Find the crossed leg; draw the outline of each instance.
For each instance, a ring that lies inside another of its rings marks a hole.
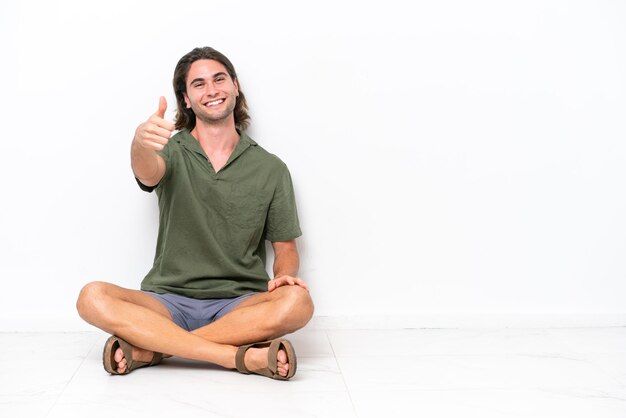
[[[105,282],[91,282],[82,289],[77,302],[78,312],[84,320],[108,333],[121,337],[134,346],[133,359],[140,360],[134,356],[152,358],[152,352],[159,352],[183,358],[213,363],[229,369],[235,368],[235,356],[238,346],[274,338],[296,330],[307,324],[313,314],[313,304],[307,290],[297,286],[283,286],[273,291],[257,294],[245,300],[220,320],[191,332],[182,329],[173,322],[168,311],[158,300],[143,292],[122,288]],[[251,349],[246,353],[245,364],[250,371],[267,366],[267,348],[261,349]],[[286,355],[282,351],[278,353],[279,373],[285,375],[289,367],[286,363]],[[120,369],[124,370],[126,359],[120,359],[121,353],[120,349],[115,358]]]

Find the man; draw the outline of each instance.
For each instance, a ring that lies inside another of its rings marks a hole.
[[[255,143],[245,132],[249,118],[245,99],[232,63],[221,53],[209,47],[196,48],[181,58],[176,67],[173,81],[177,102],[176,125],[164,119],[167,104],[164,97],[160,98],[157,112],[137,128],[131,147],[131,164],[139,186],[148,193],[155,189],[159,199],[160,225],[154,265],[143,281],[141,291],[122,288],[109,283],[93,282],[82,288],[77,304],[78,313],[85,321],[113,335],[105,345],[103,357],[105,369],[112,374],[125,374],[139,367],[154,365],[167,355],[213,363],[245,373],[255,373],[282,380],[291,378],[296,371],[296,356],[290,342],[279,337],[303,327],[312,318],[313,306],[306,283],[298,277],[299,256],[295,240],[300,234],[291,179],[284,163]],[[270,281],[265,269],[265,240],[271,241],[275,256],[273,267],[274,278]]]

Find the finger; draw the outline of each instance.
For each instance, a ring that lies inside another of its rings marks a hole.
[[[283,285],[288,283],[288,280],[289,276],[280,276],[274,278],[273,281],[275,281],[276,285],[279,286]]]
[[[152,115],[148,122],[149,123],[150,123],[157,126],[167,130],[171,133],[175,128],[175,124],[170,121],[161,118],[156,115]]]
[[[276,289],[282,285],[281,280],[279,279],[273,278],[275,279],[270,280],[269,285],[271,286],[271,290],[275,290]]]
[[[308,287],[308,285],[302,279],[298,278],[296,280],[298,285],[302,287],[307,290],[309,290]]]
[[[146,132],[153,134],[160,137],[168,139],[171,136],[172,132],[171,130],[164,127],[162,127],[157,124],[153,124],[146,127]],[[170,123],[166,121],[165,121],[163,122]]]
[[[164,147],[164,145],[154,142],[150,141],[146,141],[144,144],[145,147],[150,149],[159,150],[159,151],[163,149]]]
[[[165,112],[167,108],[167,104],[166,100],[164,96],[160,96],[159,100],[159,104],[157,112],[154,114],[161,118],[164,118],[165,116]]]
[[[274,289],[278,288],[287,284],[285,277],[280,277],[279,278],[275,278],[272,280],[273,286],[274,284]]]
[[[157,142],[157,143],[165,145],[169,142],[169,138],[168,137],[164,137],[157,135],[147,133],[149,134],[145,134],[142,138],[146,141],[150,141]]]

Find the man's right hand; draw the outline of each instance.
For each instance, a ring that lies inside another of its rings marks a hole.
[[[162,150],[168,142],[171,135],[175,128],[175,124],[164,119],[164,115],[167,108],[167,103],[165,97],[161,96],[159,100],[159,106],[157,112],[152,115],[147,121],[138,126],[134,135],[133,143],[145,149],[155,150]]]

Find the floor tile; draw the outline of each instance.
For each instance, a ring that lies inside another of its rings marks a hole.
[[[0,367],[2,374],[0,381],[0,416],[5,417],[21,416],[26,417],[35,417],[44,416],[79,368],[96,341],[96,335],[88,333],[69,334],[47,333],[0,333],[0,347],[2,347],[2,356],[0,360]]]
[[[189,416],[244,417],[252,415],[274,417],[336,417],[355,417],[348,392],[334,357],[298,357],[298,374],[289,382],[278,381],[255,375],[245,375],[215,366],[181,359],[166,359],[157,367],[139,369],[126,376],[110,376],[102,370],[100,347],[92,351],[54,406],[48,418],[73,416],[88,413],[90,417],[109,417],[116,412],[118,417],[131,416]],[[270,408],[257,410],[261,406],[280,405],[279,411]],[[300,344],[312,335],[296,338]]]
[[[556,357],[538,357],[515,355],[500,355],[496,356],[429,356],[385,357],[379,356],[338,358],[339,365],[349,390],[403,390],[520,389],[565,389],[579,391],[587,389],[594,391],[598,390],[619,395],[624,391],[621,385],[595,365],[585,360]]]
[[[561,354],[569,348],[567,344],[546,330],[536,329],[469,330],[441,329],[413,329],[409,330],[366,330],[328,331],[329,338],[336,356],[342,357],[355,356],[387,355],[396,356],[419,355],[451,355],[534,354],[544,355]]]
[[[102,369],[102,347],[107,337],[104,333],[50,333],[0,334],[2,378],[0,382],[0,417],[48,418],[78,416],[101,417],[172,416],[201,417],[370,417],[457,417],[461,416],[551,418],[567,417],[622,418],[626,416],[626,328],[583,328],[579,329],[505,329],[483,330],[458,329],[394,330],[303,330],[288,336],[298,352],[298,375],[290,382],[275,381],[259,376],[249,376],[215,366],[179,359],[167,359],[158,367],[138,370],[127,376],[110,376]]]
[[[334,354],[328,337],[326,331],[320,330],[308,330],[304,329],[284,337],[291,341],[296,351],[298,357],[333,357]]]
[[[602,370],[619,384],[626,387],[626,353],[622,352],[618,352],[616,353],[599,353],[587,354],[582,356],[585,360],[601,369]]]
[[[290,382],[279,381],[256,375],[246,375],[209,364],[176,358],[166,359],[157,367],[139,369],[130,374],[122,376],[110,376],[103,369],[101,359],[101,347],[104,343],[104,336],[96,348],[92,351],[79,371],[74,377],[67,391],[76,394],[87,392],[91,386],[98,386],[104,391],[112,391],[111,395],[121,395],[134,386],[142,394],[158,393],[168,389],[172,385],[189,385],[191,393],[198,392],[199,397],[208,387],[211,391],[226,392],[233,390],[240,392],[273,392],[277,390],[284,392],[329,391],[345,391],[346,387],[334,357],[305,357],[298,355],[298,372]]]
[[[56,404],[47,418],[64,418],[78,416],[84,416],[92,418],[109,418],[113,416],[117,418],[156,417],[184,417],[188,418],[199,417],[259,417],[264,418],[324,417],[351,418],[356,416],[347,392],[317,392],[283,393],[279,391],[263,393],[228,391],[213,392],[208,386],[201,395],[186,392],[187,387],[179,388],[173,386],[169,391],[140,396],[128,394],[117,398],[92,396],[87,398],[65,399]]]
[[[420,417],[437,418],[475,417],[488,418],[600,418],[621,418],[626,416],[626,402],[619,399],[578,395],[573,393],[564,393],[557,391],[526,390],[522,389],[512,390],[479,389],[477,390],[423,390],[401,391],[353,391],[351,395],[359,418],[377,418],[381,417],[408,418]]]
[[[558,338],[573,352],[578,353],[626,353],[626,328],[620,327],[614,327],[612,328],[583,328],[559,329],[549,330],[550,334]]]

